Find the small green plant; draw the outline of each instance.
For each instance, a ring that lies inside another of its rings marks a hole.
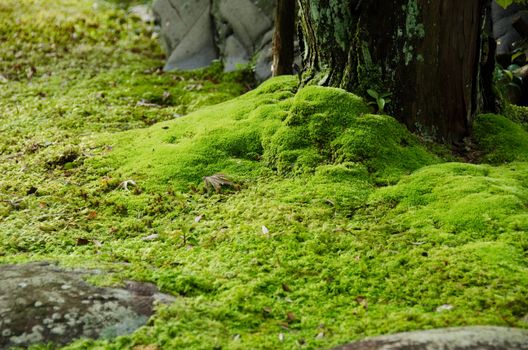
[[[522,84],[522,79],[519,73],[519,66],[515,64],[510,64],[507,68],[503,68],[499,65],[496,66],[494,76],[494,81],[495,91],[498,95],[511,101],[513,98],[512,96],[521,92]]]
[[[390,98],[391,94],[390,92],[380,93],[377,91],[373,89],[368,89],[367,91],[368,95],[372,97],[375,101],[371,101],[367,104],[377,106],[379,114],[380,113],[384,113],[384,109],[387,104],[391,102]]]

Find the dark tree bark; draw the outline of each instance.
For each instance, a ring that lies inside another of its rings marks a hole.
[[[295,4],[296,0],[278,0],[277,4],[275,20],[275,28],[273,42],[273,64],[272,68],[273,76],[292,74],[292,69],[294,58],[294,46],[295,24]]]
[[[489,0],[299,0],[302,30],[306,47],[305,68],[318,83],[336,86],[364,95],[367,89],[373,89],[380,93],[391,92],[391,101],[386,110],[413,130],[425,132],[437,139],[448,141],[458,141],[470,133],[473,116],[483,110],[495,108],[491,87],[494,64],[494,41],[486,34],[489,20]]]

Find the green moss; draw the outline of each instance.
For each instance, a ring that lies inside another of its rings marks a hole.
[[[107,139],[103,137],[94,141],[96,145],[110,145],[113,149],[109,157],[93,160],[92,167],[118,167],[119,171],[111,176],[119,176],[124,180],[128,178],[134,179],[143,189],[151,190],[170,185],[179,190],[187,190],[189,185],[197,186],[204,176],[210,176],[217,173],[225,173],[237,179],[241,178],[250,179],[258,175],[263,168],[259,160],[264,151],[264,135],[273,134],[286,114],[289,103],[287,99],[292,97],[296,82],[294,77],[287,76],[276,79],[264,84],[258,89],[238,99],[217,105],[212,109],[205,108],[193,114],[175,120],[157,124],[147,130],[135,130],[116,136],[112,135]]]
[[[320,164],[337,164],[349,162],[361,164],[381,183],[394,182],[402,174],[439,160],[426,151],[408,131],[391,117],[366,114],[369,109],[359,97],[339,89],[312,86],[302,89],[293,97],[296,82],[294,77],[282,77],[268,82],[249,94],[232,101],[168,122],[157,124],[149,129],[131,131],[118,136],[112,135],[111,140],[99,139],[96,145],[111,145],[113,149],[109,157],[95,160],[94,167],[118,166],[120,171],[112,173],[114,177],[135,179],[143,189],[151,190],[155,187],[171,185],[180,190],[197,185],[203,177],[223,172],[239,180],[249,180],[262,173],[264,164],[282,174],[300,174],[313,172]]]
[[[296,172],[310,170],[318,163],[331,163],[354,162],[363,164],[380,182],[395,181],[401,174],[438,161],[425,150],[409,132],[391,117],[368,114],[369,109],[359,97],[338,89],[311,86],[301,90],[296,96],[288,117],[285,122],[271,138],[269,148],[264,154],[266,162],[283,173],[291,171]]]
[[[526,130],[528,130],[528,107],[524,106],[519,106],[511,104],[507,104],[505,107],[503,112],[504,116],[517,123],[521,124],[525,129]]]
[[[474,124],[473,129],[475,139],[483,153],[483,160],[490,163],[499,164],[516,160],[522,160],[524,161],[528,159],[528,133],[519,125],[503,116],[490,114],[485,114],[477,117]]]
[[[383,216],[383,221],[392,225],[400,233],[405,233],[416,240],[447,244],[454,242],[458,244],[474,240],[487,240],[496,239],[506,232],[514,234],[525,230],[528,217],[524,208],[528,202],[528,192],[525,187],[525,181],[519,179],[517,172],[523,173],[526,169],[526,163],[513,164],[507,167],[495,168],[484,165],[473,165],[457,163],[447,163],[424,168],[401,181],[395,186],[380,190],[371,200],[386,212]]]
[[[162,64],[159,49],[144,24],[129,19],[125,12],[100,1],[96,12],[91,1],[4,1],[0,3],[0,36],[2,73],[8,79],[0,91],[1,132],[0,149],[0,262],[54,261],[67,266],[99,269],[107,272],[92,283],[113,284],[129,279],[153,282],[164,291],[179,296],[173,305],[160,307],[146,326],[132,334],[112,340],[78,340],[69,349],[134,349],[149,345],[164,349],[262,349],[327,348],[365,336],[436,327],[483,324],[528,327],[522,320],[528,312],[527,294],[528,170],[522,129],[504,118],[490,115],[479,118],[477,126],[487,162],[515,161],[501,166],[447,163],[429,152],[393,118],[371,115],[361,99],[342,90],[312,86],[298,91],[295,77],[275,78],[243,96],[224,102],[244,91],[239,77],[219,74],[219,67],[197,72],[162,74],[155,70]],[[203,176],[223,172],[240,186],[222,193],[197,191]],[[79,41],[71,41],[71,26],[79,28]],[[56,50],[41,50],[39,42],[56,45]],[[37,66],[37,73],[28,78],[26,67]],[[444,303],[454,307],[441,313],[436,309]],[[12,40],[16,31],[25,41]],[[25,68],[16,68],[20,59]],[[47,56],[54,51],[63,56]]]
[[[423,24],[419,22],[420,12],[418,5],[416,0],[409,0],[407,4],[402,6],[402,9],[406,15],[405,20],[405,32],[403,33],[405,42],[404,41],[403,52],[405,64],[406,66],[413,60],[415,52],[413,45],[416,45],[417,40],[423,39],[425,35],[425,28]],[[417,55],[415,59],[419,60],[420,55]],[[423,60],[423,56],[421,59]]]

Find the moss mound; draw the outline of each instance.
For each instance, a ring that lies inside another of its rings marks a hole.
[[[410,239],[450,245],[483,240],[510,239],[514,241],[523,236],[528,228],[528,214],[525,209],[528,204],[528,191],[526,179],[521,175],[528,170],[526,163],[515,163],[508,166],[496,168],[486,165],[474,165],[458,163],[445,163],[424,168],[401,180],[397,185],[377,191],[371,200],[375,207],[383,212],[383,222],[395,233],[404,233]],[[527,240],[523,238],[519,243]]]
[[[394,181],[403,173],[409,172],[424,165],[438,161],[426,151],[409,132],[391,117],[369,114],[369,109],[361,98],[340,89],[309,86],[299,91],[293,100],[288,116],[278,130],[270,139],[264,156],[271,167],[282,173],[292,172],[297,173],[312,170],[321,163],[336,163],[351,162],[361,164],[380,181]]]
[[[503,116],[491,114],[479,115],[475,121],[474,126],[474,135],[480,149],[484,153],[483,157],[483,161],[487,163],[496,164],[506,163],[517,160],[522,161],[528,160],[528,133],[522,126]]]
[[[511,104],[507,104],[504,109],[503,113],[506,117],[515,122],[521,124],[527,131],[528,129],[528,107],[524,106],[519,106]]]
[[[241,177],[248,179],[260,174],[262,166],[259,160],[263,153],[263,138],[278,128],[286,113],[289,98],[293,96],[296,85],[295,78],[287,76],[263,84],[260,88],[241,97],[210,108],[206,108],[184,117],[157,124],[148,129],[134,130],[107,138],[100,138],[96,142],[102,144],[111,144],[114,149],[109,157],[95,160],[93,166],[100,168],[118,167],[118,171],[114,173],[114,177],[135,179],[142,187],[150,190],[164,188],[168,185],[180,190],[189,190],[189,185],[196,186],[204,177],[219,173],[225,173],[236,180]]]
[[[394,182],[402,175],[427,164],[438,162],[437,158],[426,151],[408,131],[391,117],[368,114],[369,109],[359,97],[339,89],[309,86],[294,94],[296,83],[295,77],[280,77],[267,82],[254,91],[234,100],[210,108],[206,108],[180,119],[158,124],[146,130],[135,130],[121,135],[112,142],[115,150],[105,162],[118,165],[120,175],[141,179],[147,187],[170,184],[181,190],[197,184],[203,177],[219,173],[225,173],[235,178],[251,178],[262,173],[264,166],[283,174],[296,174],[313,173],[319,166],[327,164],[352,164],[354,168],[363,167],[367,175],[371,174],[378,183]]]

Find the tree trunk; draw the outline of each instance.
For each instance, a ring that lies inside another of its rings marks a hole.
[[[292,69],[294,58],[294,45],[295,23],[295,4],[296,0],[278,0],[277,4],[275,22],[275,28],[273,42],[273,64],[272,68],[273,76],[292,74]]]
[[[489,24],[489,1],[471,0],[299,0],[302,27],[305,45],[305,67],[317,83],[341,87],[364,96],[368,88],[381,93],[391,93],[391,101],[385,109],[413,130],[425,133],[439,140],[458,141],[469,134],[473,116],[484,109],[494,108],[494,100],[491,92],[492,74],[494,67],[494,41],[485,33]]]

